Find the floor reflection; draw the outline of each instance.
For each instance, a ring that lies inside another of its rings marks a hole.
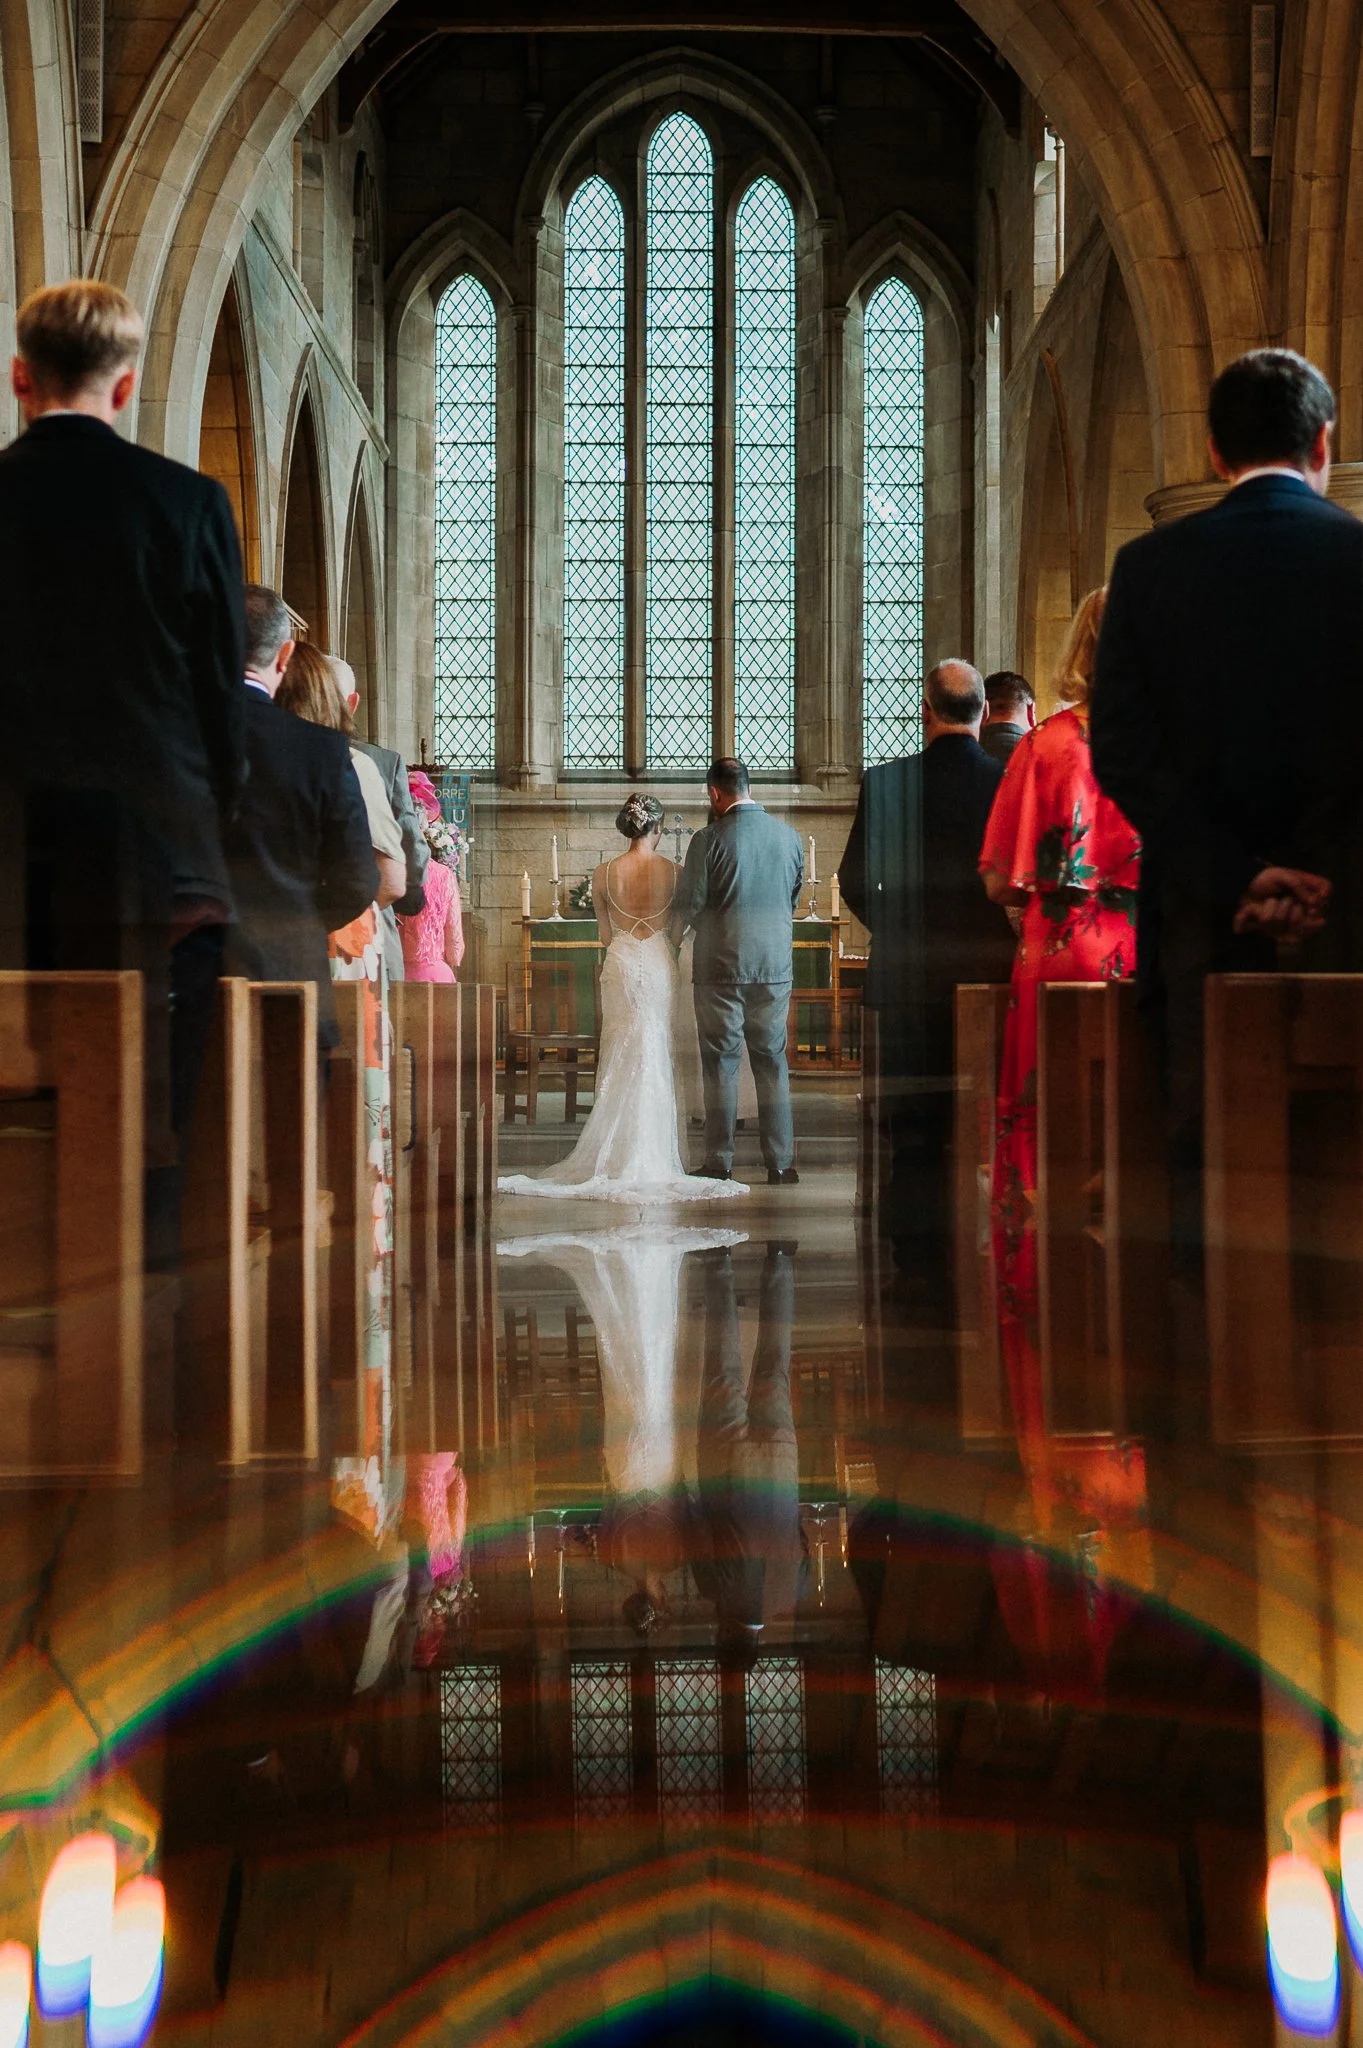
[[[32,1947],[42,1878],[71,1834],[102,1828],[117,1845],[118,1885],[153,1872],[166,1883],[169,1935],[159,2038],[188,2042],[493,2040],[512,2012],[525,2044],[584,2029],[614,2041],[628,2006],[640,2041],[707,2038],[1260,2043],[1274,2037],[1262,1887],[1275,1870],[1280,2004],[1330,1962],[1349,2039],[1363,1756],[1363,1485],[1353,1437],[1264,1442],[1227,1385],[1213,1413],[1142,1362],[1139,1386],[1117,1384],[1110,1354],[1067,1365],[1060,1402],[1044,1328],[987,1341],[948,1261],[890,1270],[851,1206],[852,1101],[807,1098],[815,1165],[800,1185],[679,1224],[572,1205],[505,1203],[485,1231],[435,1233],[420,1259],[397,1231],[393,1341],[361,1355],[359,1378],[324,1380],[320,1461],[232,1475],[188,1435],[133,1487],[15,1492],[0,1535],[8,1651],[0,1683],[0,1888],[6,1930]],[[1327,1884],[1293,1907],[1302,1858]]]

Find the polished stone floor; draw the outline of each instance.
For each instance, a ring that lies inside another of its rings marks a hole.
[[[190,1426],[156,1452],[138,1483],[11,1489],[0,1529],[0,1931],[33,1943],[42,1877],[64,1840],[88,1826],[114,1834],[123,1871],[158,1870],[168,1901],[166,1984],[155,2039],[184,2043],[647,2042],[1257,2044],[1296,2037],[1275,2014],[1265,1961],[1264,1875],[1289,1849],[1326,1868],[1363,1759],[1363,1474],[1358,1441],[1319,1429],[1267,1434],[1171,1361],[1068,1360],[1063,1392],[1045,1348],[1005,1359],[948,1247],[898,1271],[855,1211],[855,1095],[801,1084],[799,1188],[767,1189],[745,1132],[737,1168],[755,1173],[748,1198],[663,1211],[503,1199],[484,1233],[446,1241],[433,1286],[415,1286],[399,1261],[392,1340],[374,1386],[324,1385],[322,1464],[228,1474]],[[503,1133],[504,1169],[552,1161],[570,1142],[551,1096],[536,1130]],[[1341,2041],[1361,2039],[1343,1936]],[[1308,1897],[1296,1934],[1306,1974],[1323,1941]],[[36,2041],[76,2041],[75,2023],[36,2022]]]

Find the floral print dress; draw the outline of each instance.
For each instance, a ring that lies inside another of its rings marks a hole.
[[[1141,845],[1135,832],[1098,787],[1093,774],[1086,717],[1066,709],[1048,719],[1016,746],[996,797],[981,852],[981,872],[999,876],[1013,889],[1028,892],[1007,1020],[997,1113],[993,1192],[994,1237],[1002,1315],[1036,1327],[1037,1295],[1034,1202],[1037,1180],[1037,1100],[1038,984],[1044,981],[1103,981],[1131,976],[1135,970],[1135,911]]]

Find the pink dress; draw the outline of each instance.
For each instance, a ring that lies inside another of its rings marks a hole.
[[[456,958],[462,960],[464,950],[460,893],[457,879],[451,869],[433,859],[429,865],[425,881],[425,908],[415,916],[397,918],[403,953],[406,978],[411,981],[453,983],[457,977],[445,958],[444,945],[447,922],[453,912],[457,936]]]

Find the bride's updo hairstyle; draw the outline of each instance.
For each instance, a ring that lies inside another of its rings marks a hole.
[[[656,798],[635,792],[627,798],[616,818],[616,829],[629,842],[640,840],[661,828],[664,816],[664,807]]]

